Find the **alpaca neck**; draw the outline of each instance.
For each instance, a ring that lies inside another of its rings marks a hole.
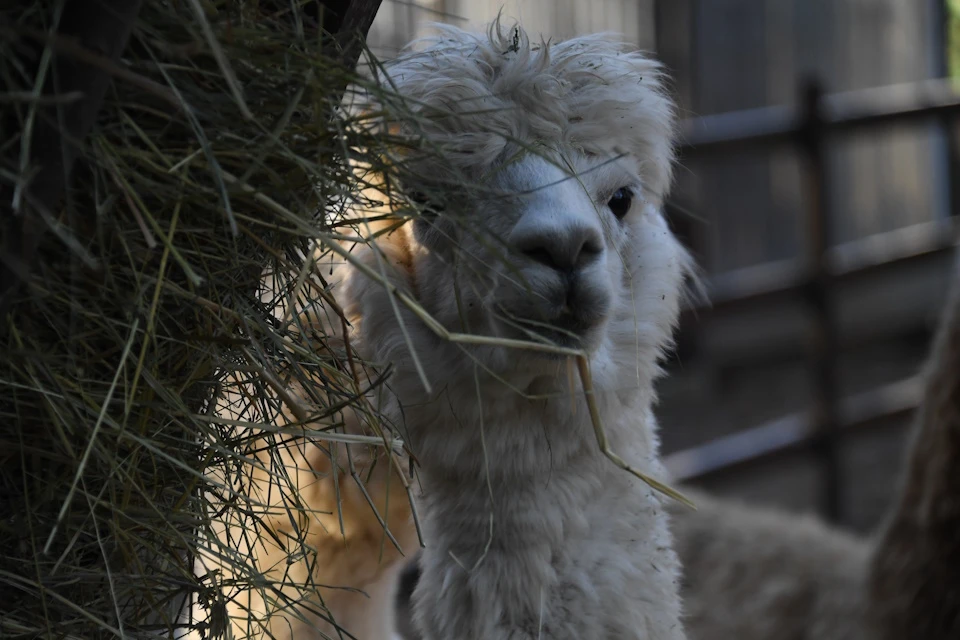
[[[473,486],[487,495],[493,486],[501,493],[549,488],[550,480],[563,473],[592,477],[618,471],[600,450],[590,412],[581,388],[558,376],[540,376],[526,379],[523,386],[507,387],[501,380],[472,379],[443,387],[431,399],[406,403],[403,411],[413,447],[419,461],[425,485],[456,485],[459,491]],[[639,463],[656,455],[657,443],[652,431],[652,390],[633,388],[619,391],[597,391],[596,402],[606,434],[612,445],[621,455],[640,458]]]
[[[621,598],[641,597],[649,583],[656,583],[651,601],[668,602],[662,613],[640,612],[651,619],[670,618],[663,628],[681,629],[672,606],[676,565],[658,498],[600,452],[585,401],[566,397],[538,401],[509,395],[496,401],[481,394],[479,399],[430,403],[407,415],[407,424],[417,425],[419,437],[412,438],[421,465],[422,509],[426,547],[422,560],[423,577],[415,595],[417,616],[428,638],[517,638],[536,637],[545,629],[543,637],[642,637],[626,630],[609,636],[610,626],[596,617],[616,616],[626,602],[599,595],[630,589]],[[660,475],[650,407],[651,392],[598,393],[599,410],[612,446],[644,472]],[[651,562],[664,569],[661,576],[646,571]],[[626,557],[626,568],[605,569]],[[664,630],[664,638],[683,637]],[[623,625],[638,625],[626,615]],[[642,561],[644,571],[633,570]]]

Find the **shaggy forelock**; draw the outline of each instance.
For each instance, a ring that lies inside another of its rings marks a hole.
[[[519,150],[543,145],[557,152],[556,145],[601,156],[628,154],[634,158],[648,197],[659,203],[669,188],[673,156],[674,109],[663,89],[660,65],[610,34],[588,35],[557,43],[532,44],[527,34],[517,25],[505,29],[497,19],[485,34],[471,33],[449,25],[437,25],[438,35],[417,40],[385,69],[390,80],[418,116],[413,134],[439,146],[446,158],[465,170],[487,171]]]

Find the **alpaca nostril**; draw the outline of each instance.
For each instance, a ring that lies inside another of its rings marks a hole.
[[[528,258],[538,263],[558,271],[569,271],[584,268],[599,257],[603,250],[602,245],[595,238],[588,236],[577,241],[572,239],[567,239],[567,242],[548,242],[553,238],[538,238],[531,242],[521,244],[520,251]]]
[[[576,260],[577,260],[576,266],[580,268],[585,267],[601,255],[603,249],[602,245],[591,237],[586,239],[581,247]]]
[[[526,256],[534,261],[559,271],[560,269],[555,261],[552,253],[543,247],[539,247],[522,251]]]

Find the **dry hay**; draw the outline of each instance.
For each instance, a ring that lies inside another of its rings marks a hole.
[[[303,411],[307,422],[326,416],[336,432],[340,410],[358,395],[341,347],[325,349],[325,336],[284,321],[273,307],[289,295],[317,298],[322,292],[298,284],[300,259],[320,236],[337,231],[337,211],[358,199],[361,186],[347,159],[377,164],[384,137],[364,120],[334,107],[350,78],[302,5],[284,2],[186,2],[145,2],[92,131],[83,144],[70,191],[56,210],[31,219],[43,230],[30,273],[0,319],[0,590],[0,636],[76,638],[170,636],[189,594],[211,608],[213,633],[223,629],[224,597],[217,575],[194,577],[193,558],[202,546],[238,565],[243,581],[258,582],[243,558],[209,541],[210,501],[249,515],[248,535],[263,535],[242,488],[255,447],[274,446],[299,430],[261,432],[211,415],[218,399],[245,392],[233,418],[249,427],[278,413],[284,394],[266,392],[302,381],[325,397]],[[64,3],[49,0],[4,19],[0,51],[2,77],[4,234],[15,219],[8,197],[35,167],[20,162],[37,102],[32,97],[39,52],[76,43],[45,39]],[[264,268],[286,275],[273,283],[282,296],[267,296],[258,286]],[[307,439],[325,445],[329,435],[317,431]],[[305,508],[295,500],[288,505],[292,519]]]

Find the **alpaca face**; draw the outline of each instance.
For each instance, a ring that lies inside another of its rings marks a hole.
[[[619,219],[630,210],[637,179],[622,171],[578,173],[565,170],[543,158],[529,157],[506,171],[501,180],[504,191],[513,194],[509,207],[491,213],[507,218],[511,224],[503,236],[504,258],[491,270],[495,275],[488,293],[480,298],[493,329],[510,337],[537,339],[543,337],[556,344],[587,348],[595,348],[621,287],[623,264],[615,258],[625,235]],[[587,165],[582,157],[577,164]]]
[[[674,320],[688,259],[650,198],[635,157],[590,155],[571,149],[557,155],[528,154],[496,168],[495,175],[484,188],[446,190],[447,197],[429,200],[417,195],[430,211],[444,211],[439,217],[416,220],[413,226],[413,264],[419,297],[429,312],[453,331],[543,342],[585,350],[596,360],[635,367],[638,356],[654,362]],[[486,365],[502,371],[524,362],[538,368],[551,367],[552,354],[541,352],[523,354],[505,349],[486,354]]]
[[[470,194],[457,193],[454,202],[432,207],[451,207],[448,213],[459,218],[453,225],[427,219],[416,222],[413,235],[419,244],[419,272],[430,271],[429,280],[440,280],[432,311],[456,330],[544,342],[594,351],[602,346],[608,325],[619,315],[630,315],[631,301],[644,283],[631,281],[634,272],[643,265],[652,272],[679,270],[683,261],[666,251],[661,258],[669,264],[655,265],[634,254],[648,234],[666,230],[661,217],[645,200],[643,183],[629,160],[594,157],[571,150],[561,158],[529,154],[500,169],[489,188]]]
[[[406,52],[387,67],[387,74],[416,118],[397,121],[412,141],[397,182],[410,199],[420,203],[423,215],[415,220],[407,264],[421,304],[450,331],[544,342],[588,351],[595,365],[610,364],[611,378],[636,371],[638,360],[654,366],[661,348],[669,342],[689,259],[666,225],[659,211],[671,177],[674,108],[661,89],[658,63],[605,36],[588,36],[558,43],[533,45],[519,28],[504,32],[495,25],[485,36],[445,26],[425,50]],[[550,355],[486,347],[475,352],[487,367],[500,371],[549,366]]]

